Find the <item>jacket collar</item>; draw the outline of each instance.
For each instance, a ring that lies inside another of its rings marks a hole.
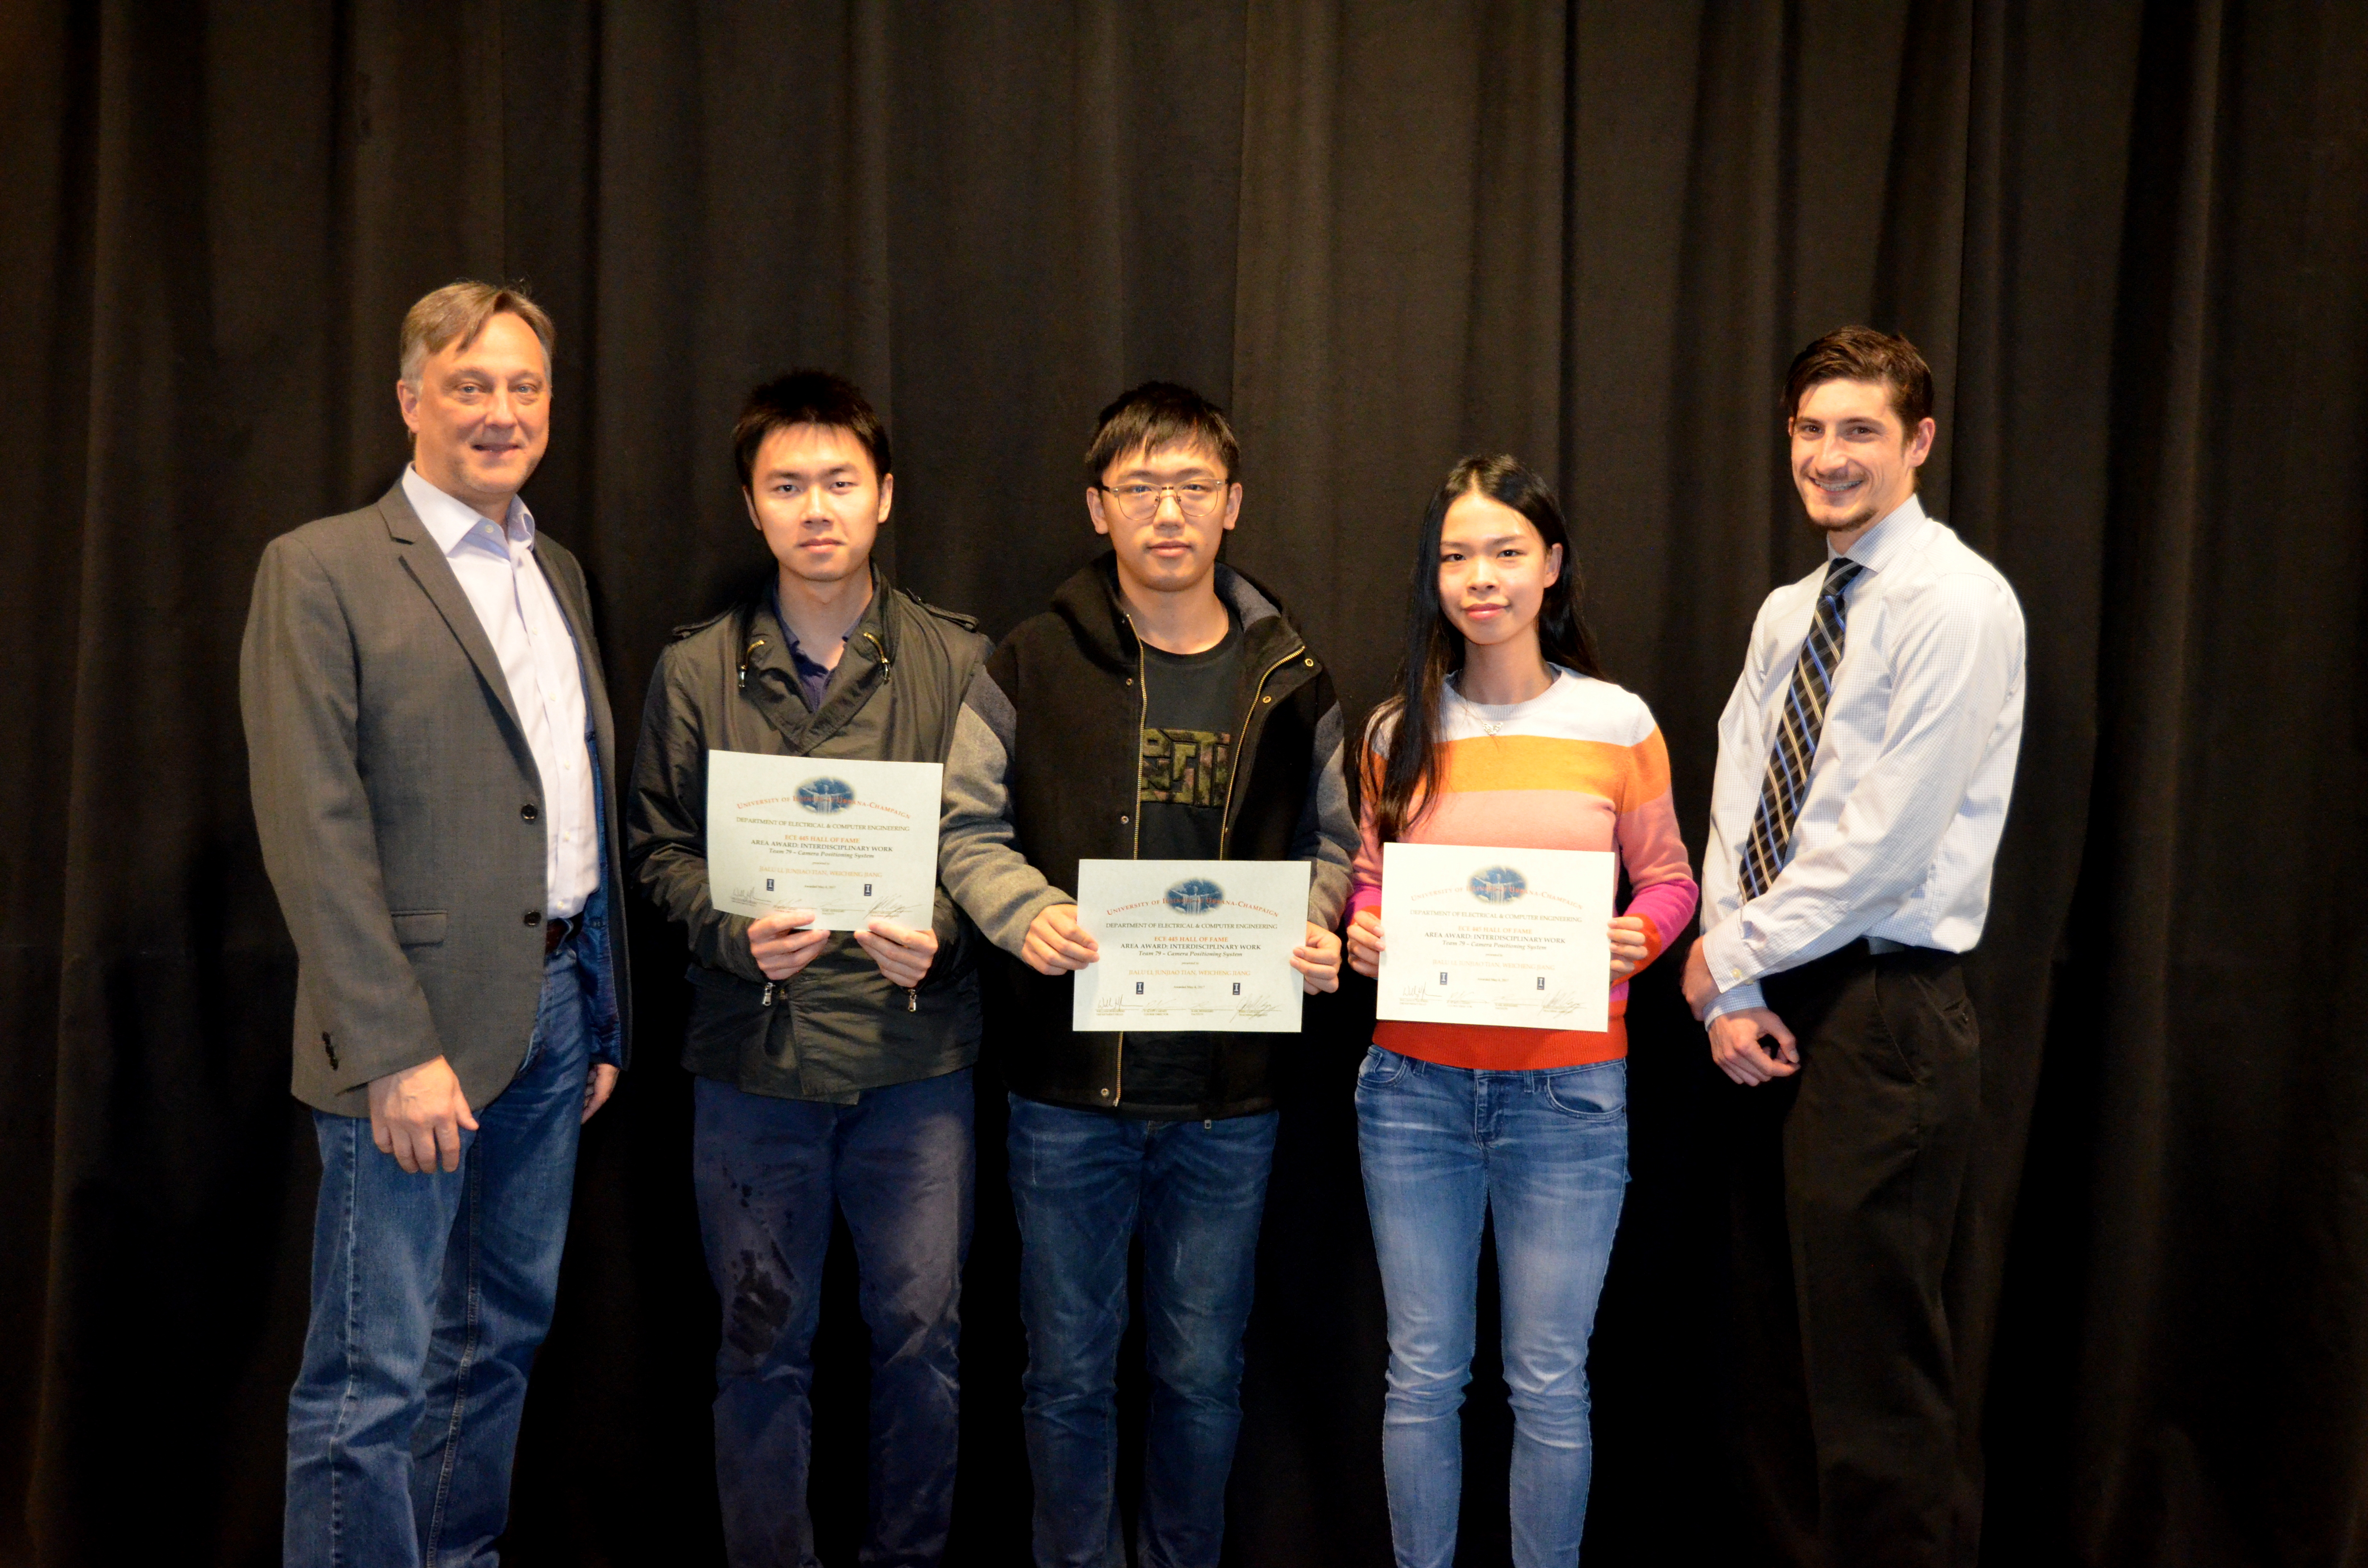
[[[775,614],[770,585],[741,608],[737,649],[740,687],[793,744],[810,747],[843,728],[862,708],[881,675],[893,667],[897,649],[896,619],[889,608],[896,591],[885,572],[874,562],[871,565],[873,592],[865,612],[848,634],[840,660],[834,669],[819,710],[807,710],[789,650],[790,635]]]

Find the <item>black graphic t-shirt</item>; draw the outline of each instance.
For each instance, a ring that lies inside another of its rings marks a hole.
[[[1140,744],[1138,858],[1214,858],[1219,855],[1222,824],[1241,714],[1236,710],[1243,672],[1244,641],[1236,620],[1216,646],[1195,654],[1176,654],[1143,644],[1146,702]]]

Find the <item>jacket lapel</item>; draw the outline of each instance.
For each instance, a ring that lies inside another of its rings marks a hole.
[[[613,722],[591,626],[588,600],[583,596],[580,566],[570,572],[555,571],[546,551],[560,548],[539,533],[533,557],[552,591],[578,654],[579,675],[600,758],[607,759],[614,756]]]
[[[442,552],[408,502],[399,482],[381,500],[378,506],[404,568],[426,593],[468,655],[507,721],[513,748],[530,762],[521,722],[502,669],[474,608]]]

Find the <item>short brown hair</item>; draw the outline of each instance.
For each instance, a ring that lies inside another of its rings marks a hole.
[[[493,317],[503,312],[516,316],[534,331],[551,365],[554,335],[552,320],[519,284],[497,285],[464,278],[423,295],[405,313],[399,340],[400,379],[416,389],[425,359],[457,341],[464,348],[474,343]]]
[[[865,447],[879,480],[892,472],[892,449],[888,430],[860,390],[843,377],[818,369],[798,369],[753,389],[733,430],[734,454],[742,488],[753,485],[753,465],[764,440],[772,431],[805,424],[844,429]]]
[[[1238,441],[1222,409],[1193,390],[1176,383],[1153,381],[1130,390],[1102,410],[1084,459],[1088,487],[1098,487],[1111,462],[1135,451],[1151,452],[1174,445],[1200,445],[1218,459],[1229,481],[1239,477]]]
[[[1793,361],[1784,384],[1784,414],[1788,425],[1796,415],[1802,400],[1814,386],[1829,381],[1843,380],[1882,383],[1887,390],[1891,407],[1900,417],[1905,434],[1911,437],[1921,422],[1931,415],[1934,399],[1932,373],[1923,357],[1907,339],[1861,325],[1848,325],[1825,335],[1803,349]]]

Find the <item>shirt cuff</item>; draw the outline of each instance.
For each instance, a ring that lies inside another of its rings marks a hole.
[[[1704,1012],[1702,1021],[1706,1027],[1713,1019],[1729,1013],[1748,1008],[1764,1008],[1766,1005],[1760,985],[1755,982],[1739,984],[1721,993],[1711,1001]]]
[[[1740,911],[1731,913],[1705,931],[1701,938],[1704,963],[1712,983],[1725,993],[1747,984],[1754,987],[1763,970],[1743,940]]]

